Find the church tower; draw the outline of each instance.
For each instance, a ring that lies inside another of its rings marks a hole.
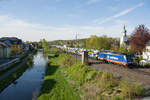
[[[127,41],[128,43],[127,36],[127,31],[125,26],[124,24],[122,35],[120,38],[120,47],[124,47],[122,46],[127,47]]]

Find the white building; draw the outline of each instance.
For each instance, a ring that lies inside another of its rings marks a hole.
[[[143,53],[143,59],[148,60],[150,60],[150,41],[148,41],[147,45],[146,43],[146,48],[144,52]]]
[[[127,35],[127,31],[125,27],[125,25],[123,29],[122,36],[120,38],[120,47],[126,47],[127,49],[128,42]]]

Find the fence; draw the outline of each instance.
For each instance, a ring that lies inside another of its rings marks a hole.
[[[0,71],[2,71],[8,68],[12,65],[20,61],[20,58],[15,58],[17,59],[14,59],[6,63],[0,65]]]

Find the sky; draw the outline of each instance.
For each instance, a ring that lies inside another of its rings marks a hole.
[[[124,24],[127,30],[127,35],[131,35],[136,27],[141,24],[143,24],[147,27],[150,28],[150,0],[0,0],[0,37],[17,37],[25,41],[38,41],[44,38],[49,41],[56,40],[66,40],[75,39],[77,33],[77,38],[86,38],[92,36],[90,35],[95,35],[99,36],[106,35],[109,37],[120,37],[122,34]]]

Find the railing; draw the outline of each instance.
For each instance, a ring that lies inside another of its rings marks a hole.
[[[0,71],[2,71],[8,68],[12,65],[20,61],[20,58],[15,58],[17,59],[14,59],[6,63],[0,65]]]
[[[14,64],[19,62],[20,61],[26,56],[28,55],[28,52],[24,52],[23,54],[12,60],[6,63],[0,65],[0,71],[2,71],[10,67]]]

